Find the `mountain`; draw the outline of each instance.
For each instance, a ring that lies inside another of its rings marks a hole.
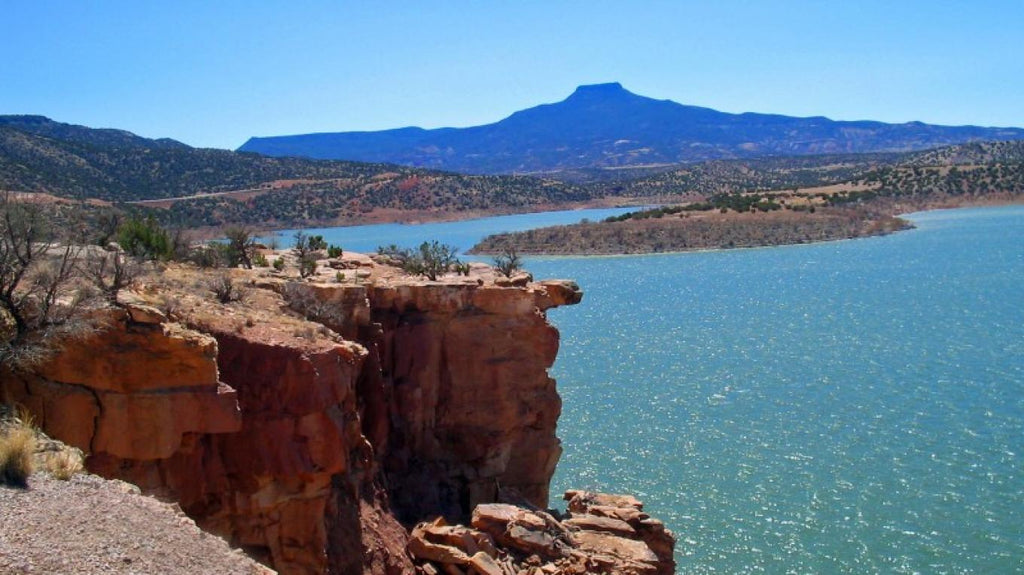
[[[389,171],[395,167],[342,161],[316,161],[299,158],[274,158],[225,150],[193,148],[171,139],[147,139],[123,130],[97,129],[63,123],[40,116],[0,116],[0,190],[44,192],[63,197],[92,198],[113,201],[147,200],[244,189],[286,179],[322,180],[344,178],[371,177]]]
[[[169,138],[155,139],[143,138],[125,130],[113,129],[100,129],[57,122],[43,116],[35,115],[8,115],[0,117],[0,127],[10,128],[23,132],[52,139],[88,145],[114,148],[157,149],[189,149],[188,145]]]
[[[918,188],[910,184],[944,187],[918,173],[917,167],[963,165],[972,170],[955,182],[960,188],[1017,191],[1024,180],[1024,140],[989,143],[972,143],[918,152],[776,156],[661,166],[656,169],[579,169],[560,172],[558,180],[519,175],[470,175],[389,164],[270,156],[213,149],[196,149],[169,139],[151,140],[118,130],[99,130],[57,122],[38,116],[0,116],[0,191],[42,192],[65,198],[89,198],[118,202],[145,201],[162,220],[188,226],[214,226],[236,223],[276,227],[349,224],[384,219],[458,218],[470,214],[528,211],[600,202],[662,202],[699,200],[712,194],[805,188],[869,179],[904,189]]]
[[[896,124],[868,121],[834,121],[824,117],[801,118],[757,113],[734,114],[636,95],[616,83],[581,86],[564,101],[519,111],[494,124],[465,128],[424,129],[412,127],[372,132],[346,132],[251,138],[238,150],[269,155],[393,163],[471,173],[529,173],[593,167],[612,168],[766,156],[893,151],[911,151],[971,141],[1024,139],[1024,129],[938,126],[915,122]]]
[[[104,200],[112,202],[146,201],[160,208],[156,213],[162,219],[188,226],[215,226],[233,222],[283,227],[298,225],[362,222],[370,213],[386,211],[389,217],[399,218],[402,213],[417,212],[407,217],[452,217],[484,211],[529,211],[552,205],[591,200],[596,192],[573,184],[522,176],[454,174],[387,164],[268,156],[214,149],[196,149],[170,139],[152,140],[119,130],[94,129],[57,122],[41,116],[0,116],[0,191],[40,192],[63,198]]]

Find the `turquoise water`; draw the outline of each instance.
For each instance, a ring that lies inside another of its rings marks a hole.
[[[562,335],[562,348],[553,373],[565,403],[558,430],[565,448],[552,493],[571,486],[636,493],[677,535],[680,573],[1014,573],[1024,568],[1024,207],[929,212],[912,216],[919,229],[885,237],[804,246],[652,256],[534,259],[527,265],[536,276],[574,277],[587,293],[581,305],[550,312]]]
[[[680,573],[1024,573],[1024,207],[925,212],[911,216],[919,228],[886,237],[800,246],[651,256],[527,259],[534,276],[575,278],[587,293],[582,304],[549,312],[562,334],[561,352],[552,371],[565,402],[558,429],[565,449],[551,492],[573,487],[636,493],[677,535]],[[485,233],[609,215],[573,212],[444,224],[345,228],[345,248],[373,250],[380,244],[436,238],[467,248]]]
[[[341,246],[346,250],[363,253],[375,253],[378,247],[394,243],[400,247],[415,247],[424,241],[435,239],[459,248],[460,253],[465,253],[484,237],[490,234],[519,231],[541,227],[578,223],[584,219],[596,221],[639,209],[634,207],[558,211],[490,217],[456,222],[413,224],[385,224],[327,228],[310,228],[303,230],[312,235],[323,235],[326,242]],[[286,247],[294,244],[293,237],[296,230],[285,230],[276,232],[280,244]],[[484,261],[490,258],[476,258]]]

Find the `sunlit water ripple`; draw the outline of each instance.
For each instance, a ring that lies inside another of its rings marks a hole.
[[[912,216],[920,228],[886,237],[802,246],[668,255],[588,258],[532,258],[526,263],[535,276],[576,278],[587,294],[582,304],[549,312],[562,334],[562,348],[553,371],[565,402],[558,429],[565,448],[551,492],[573,487],[636,493],[678,536],[679,573],[1024,573],[1024,209],[1020,207],[929,212]],[[525,215],[422,226],[388,225],[312,230],[357,252],[392,242],[408,245],[435,238],[466,249],[487,233],[605,217],[623,209]]]
[[[562,349],[553,371],[565,402],[558,429],[565,448],[552,493],[570,486],[635,493],[677,533],[680,573],[1020,573],[1024,559],[1024,267],[1024,207],[926,212],[912,217],[920,229],[885,237],[794,247],[636,257],[532,259],[528,266],[537,277],[574,277],[587,293],[583,304],[550,312],[562,335]]]

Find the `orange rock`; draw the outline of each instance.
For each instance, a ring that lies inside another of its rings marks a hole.
[[[547,372],[558,352],[558,334],[542,313],[551,306],[578,303],[582,294],[572,282],[531,283],[521,275],[507,288],[469,278],[448,278],[438,283],[378,275],[374,263],[363,258],[359,284],[311,283],[305,293],[328,312],[318,318],[340,336],[318,334],[318,326],[295,318],[278,294],[288,292],[281,280],[263,278],[253,285],[263,312],[281,321],[264,319],[254,331],[243,329],[237,307],[219,306],[180,312],[195,328],[172,322],[139,293],[123,299],[123,308],[109,311],[110,327],[85,341],[67,342],[56,359],[30,378],[2,372],[4,398],[26,403],[49,433],[91,453],[88,469],[103,475],[132,481],[146,491],[175,500],[202,527],[223,536],[284,573],[411,573],[414,567],[405,551],[408,535],[394,518],[412,522],[442,514],[454,520],[467,518],[476,504],[496,501],[499,486],[516,489],[533,505],[546,506],[549,482],[562,449],[554,432],[562,403]],[[444,568],[490,573],[502,564],[488,538],[476,530],[441,529],[469,563]],[[542,551],[564,543],[564,534],[541,515],[527,514],[513,524],[514,537]],[[306,340],[292,332],[314,334]]]
[[[568,519],[564,523],[569,526],[584,530],[601,532],[628,537],[635,537],[638,532],[626,522],[619,519],[589,515],[583,515]]]
[[[175,324],[141,325],[128,323],[126,311],[112,311],[106,327],[87,339],[68,342],[59,358],[40,367],[36,374],[47,380],[80,385],[96,390],[124,393],[151,391],[164,392],[178,388],[195,388],[204,386],[215,389],[218,383],[216,341],[211,337]]]

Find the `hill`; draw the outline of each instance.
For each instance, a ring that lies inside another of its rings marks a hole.
[[[641,253],[794,244],[884,234],[904,229],[910,224],[892,215],[932,208],[1024,202],[1024,141],[963,144],[915,153],[806,157],[710,162],[689,166],[615,185],[623,195],[677,205],[624,214],[599,223],[585,223],[489,236],[472,249],[476,253],[498,253],[511,249],[523,254],[604,254]]]
[[[455,217],[477,211],[522,211],[590,199],[590,192],[576,185],[522,176],[471,176],[382,164],[272,157],[214,149],[196,149],[169,139],[151,140],[118,130],[100,130],[57,122],[38,116],[0,116],[0,190],[49,194],[58,198],[97,199],[112,202],[139,202],[164,209],[156,212],[162,220],[189,227],[240,223],[289,226],[294,224],[354,222],[369,219],[374,213],[384,211],[393,219]]]
[[[581,86],[564,101],[523,110],[493,124],[466,128],[445,128],[430,130],[413,127],[373,132],[347,132],[252,138],[238,149],[267,155],[382,162],[471,173],[534,173],[598,167],[605,168],[632,167],[734,158],[890,151],[911,151],[977,140],[1024,140],[1024,129],[938,126],[915,122],[895,124],[867,121],[834,121],[824,117],[801,118],[757,113],[734,114],[645,97],[630,92],[617,83]]]
[[[120,130],[96,129],[62,123],[38,116],[0,116],[0,189],[49,193],[62,197],[83,197],[114,201],[132,201],[176,197],[249,188],[280,179],[299,178],[316,180],[374,175],[388,171],[391,167],[347,162],[315,162],[303,159],[271,158],[222,150],[193,148],[170,139],[151,140]]]
[[[808,155],[711,161],[646,168],[572,170],[564,180],[511,175],[469,175],[386,164],[267,156],[211,149],[196,149],[168,139],[152,140],[119,130],[99,130],[57,122],[37,116],[0,116],[0,190],[33,192],[71,199],[96,199],[114,203],[132,202],[137,209],[152,208],[162,222],[184,227],[204,227],[238,223],[270,228],[316,225],[338,225],[384,221],[457,219],[478,215],[625,203],[664,204],[705,200],[713,195],[813,188],[858,180],[872,180],[872,189],[891,188],[897,181],[901,187],[965,186],[972,193],[975,185],[995,190],[1017,182],[1019,166],[1024,155],[1024,140],[993,143],[972,143],[917,152]],[[911,168],[955,165],[964,167],[1005,165],[987,177],[960,181],[936,180],[938,172]]]

